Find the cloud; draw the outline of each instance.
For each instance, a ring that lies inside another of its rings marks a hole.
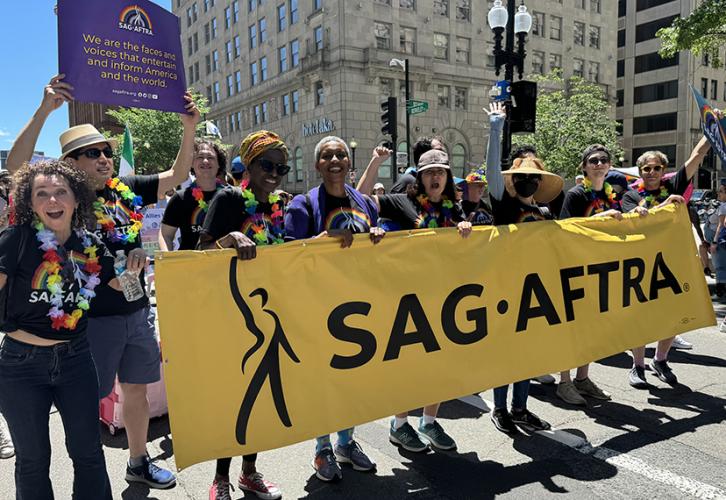
[[[7,137],[11,135],[11,133],[6,130],[2,129],[0,129],[0,137]]]

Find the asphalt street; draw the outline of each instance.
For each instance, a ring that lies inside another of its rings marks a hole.
[[[388,418],[356,428],[356,438],[377,465],[377,473],[359,473],[344,467],[342,482],[327,485],[315,478],[311,463],[315,443],[307,442],[259,454],[258,469],[282,487],[284,498],[409,499],[564,498],[651,499],[726,498],[726,443],[724,422],[726,418],[726,334],[713,327],[686,333],[683,337],[694,343],[694,350],[672,352],[671,364],[681,384],[671,388],[650,374],[646,375],[653,385],[649,390],[631,389],[626,380],[631,361],[628,354],[619,354],[592,364],[591,377],[614,396],[610,402],[594,402],[582,410],[557,400],[554,387],[532,383],[529,408],[553,425],[553,431],[510,437],[497,431],[490,420],[491,391],[442,404],[439,420],[459,446],[457,452],[417,454],[401,451],[388,442]],[[124,479],[127,444],[124,432],[112,437],[104,426],[101,431],[115,499],[206,499],[214,471],[214,463],[199,464],[179,472],[177,487],[163,491],[127,484]],[[71,498],[72,466],[64,448],[64,435],[58,414],[50,416],[53,450],[51,475],[57,499]],[[173,446],[166,416],[151,422],[149,452],[163,466],[175,469]],[[0,460],[0,500],[14,498],[13,459]],[[725,305],[714,304],[719,320],[726,314]],[[232,467],[237,474],[242,459],[235,458]],[[246,498],[238,489],[232,498]]]

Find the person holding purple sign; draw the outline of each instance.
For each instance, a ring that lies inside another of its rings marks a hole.
[[[129,300],[123,292],[104,287],[99,290],[88,319],[88,338],[98,374],[99,395],[102,399],[111,393],[117,374],[124,395],[123,416],[128,438],[130,457],[126,473],[126,481],[143,483],[152,488],[166,489],[177,483],[174,474],[151,463],[146,450],[149,415],[146,385],[160,380],[160,352],[155,330],[155,314],[145,294],[134,300]],[[122,177],[114,177],[113,150],[117,145],[115,140],[106,138],[90,124],[77,125],[63,132],[60,137],[61,160],[86,173],[91,190],[95,190],[94,214],[97,220],[96,233],[111,252],[117,256],[116,271],[120,277],[126,271],[139,275],[139,286],[144,287],[144,271],[147,261],[139,233],[142,223],[142,209],[164,198],[166,192],[186,180],[192,166],[195,130],[200,114],[190,94],[185,93],[187,114],[180,114],[184,132],[179,152],[172,168],[159,174]],[[64,103],[73,100],[72,86],[65,82],[61,73],[53,77],[45,87],[43,100],[31,119],[18,136],[8,156],[7,167],[12,173],[31,158],[40,132],[48,116]]]

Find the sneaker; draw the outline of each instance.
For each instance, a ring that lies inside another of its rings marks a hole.
[[[144,456],[142,464],[136,467],[132,467],[128,464],[125,478],[127,482],[137,482],[146,484],[149,488],[158,489],[166,489],[172,487],[176,484],[176,478],[173,473],[165,469],[159,467],[152,463],[148,456]]]
[[[726,333],[726,318],[723,319],[725,320],[722,320],[719,326],[719,331],[723,333]]]
[[[426,444],[422,442],[418,435],[411,425],[407,422],[398,429],[394,429],[392,420],[389,436],[389,441],[394,444],[399,446],[408,451],[413,452],[422,452],[428,448]]]
[[[528,430],[533,431],[548,430],[552,427],[549,423],[541,419],[527,409],[519,410],[512,409],[511,414],[511,419],[514,424],[521,426]]]
[[[600,389],[591,379],[587,378],[583,380],[574,379],[574,385],[578,392],[582,395],[590,397],[601,400],[610,400],[612,395]]]
[[[629,373],[629,383],[632,387],[640,389],[646,388],[650,387],[645,377],[645,368],[641,366],[635,365],[631,369]]]
[[[456,449],[456,443],[443,429],[437,421],[429,424],[424,424],[422,418],[418,429],[418,433],[423,442],[428,442],[432,448],[446,451]]]
[[[232,500],[230,492],[230,488],[234,489],[227,478],[222,478],[216,477],[209,489],[209,500]]]
[[[653,359],[649,365],[652,370],[657,377],[664,382],[672,385],[677,383],[677,378],[668,365],[666,360],[660,361]]]
[[[693,348],[693,344],[683,339],[680,335],[676,335],[672,344],[670,348],[675,349],[690,350]]]
[[[365,472],[374,470],[376,466],[363,451],[359,444],[354,440],[346,445],[336,445],[334,451],[335,456],[338,462],[351,464],[353,469],[357,471],[363,471]]]
[[[537,377],[534,377],[533,380],[537,380],[540,384],[551,385],[555,383],[555,377],[549,374],[545,374]]]
[[[516,434],[520,432],[517,427],[514,423],[510,414],[506,409],[497,409],[495,408],[490,417],[496,428],[502,432],[509,434]]]
[[[0,459],[7,459],[13,457],[15,454],[15,449],[9,431],[1,416],[0,418]]]
[[[316,453],[313,463],[313,466],[316,472],[316,476],[322,481],[327,482],[332,482],[342,480],[342,472],[336,460],[332,449],[327,447]]]
[[[239,488],[247,492],[253,493],[258,497],[265,500],[275,500],[282,497],[281,491],[277,485],[263,479],[263,474],[256,472],[250,475],[240,474],[238,481]]]
[[[573,382],[560,382],[557,387],[556,393],[557,397],[570,404],[581,406],[586,406],[587,402],[578,391]]]

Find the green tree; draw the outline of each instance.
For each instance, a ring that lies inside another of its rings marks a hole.
[[[714,67],[720,67],[723,63],[722,59],[719,54],[719,48],[726,44],[726,0],[705,0],[687,17],[683,18],[679,17],[675,19],[670,27],[662,28],[657,32],[657,36],[663,41],[659,53],[664,59],[673,57],[681,50],[691,50],[695,55],[707,54],[711,57]]]
[[[513,145],[533,144],[537,149],[538,156],[543,159],[549,170],[570,179],[578,174],[582,153],[587,146],[597,143],[605,145],[616,160],[623,152],[618,139],[619,124],[610,117],[610,104],[601,86],[578,77],[572,77],[566,80],[561,77],[561,73],[557,71],[546,75],[537,76],[538,90],[536,117],[536,133],[513,136]]]
[[[107,114],[122,126],[127,125],[131,131],[134,147],[134,155],[135,173],[140,174],[150,174],[162,172],[170,168],[173,164],[179,149],[183,132],[181,121],[177,113],[135,108],[120,108],[107,111]],[[207,99],[201,94],[193,91],[192,96],[203,116],[209,110]],[[116,135],[103,131],[106,136],[115,138],[121,144],[123,140],[123,133]],[[203,136],[205,131],[203,121],[197,127],[197,136]],[[120,154],[120,147],[116,154]]]

